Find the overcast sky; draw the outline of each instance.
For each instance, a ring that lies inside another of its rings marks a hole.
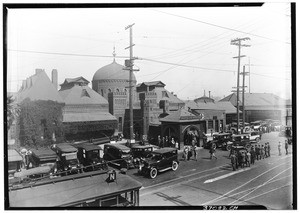
[[[133,56],[140,58],[135,61],[135,67],[141,70],[135,74],[138,83],[149,81],[161,81],[166,84],[166,89],[177,94],[180,99],[193,99],[203,96],[205,89],[207,97],[210,90],[212,96],[223,97],[229,95],[237,83],[237,59],[233,59],[238,53],[238,47],[231,44],[231,39],[249,37],[250,39],[241,43],[252,45],[241,49],[241,54],[247,56],[241,59],[241,72],[244,65],[250,63],[250,92],[273,93],[286,98],[291,98],[291,42],[290,7],[289,3],[273,3],[269,2],[261,7],[231,7],[153,8],[119,8],[43,9],[10,9],[8,13],[8,60],[7,81],[8,91],[16,92],[20,87],[23,80],[34,74],[36,68],[43,68],[51,79],[51,69],[58,69],[58,81],[60,85],[67,78],[83,77],[90,81],[97,70],[113,61],[113,48],[117,54],[116,63],[124,64],[125,57],[129,57],[129,50],[124,50],[129,44],[129,30],[125,30],[126,26],[135,23],[133,27]],[[246,77],[247,92],[249,90],[249,77]],[[248,65],[245,71],[249,71]]]

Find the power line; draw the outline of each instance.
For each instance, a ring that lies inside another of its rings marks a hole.
[[[242,33],[249,35],[250,35],[262,38],[279,42],[282,42],[287,44],[291,44],[291,43],[284,41],[279,40],[270,38],[263,36],[262,36],[255,34],[238,30],[232,28],[226,27],[220,25],[214,24],[207,22],[191,18],[183,16],[170,13],[156,10],[154,9],[152,9],[152,10],[162,13],[177,17],[178,17],[189,20],[205,24],[216,27],[220,28],[237,32]]]
[[[112,58],[113,56],[97,55],[85,54],[81,54],[65,53],[50,52],[34,51],[26,50],[22,50],[8,49],[8,51],[20,52],[33,53],[44,54],[51,55],[55,55],[72,56],[76,56],[93,57],[99,57]],[[115,56],[118,58],[127,58],[129,57],[123,56]]]

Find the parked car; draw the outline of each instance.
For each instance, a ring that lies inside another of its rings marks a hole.
[[[260,130],[259,129],[261,126],[262,121],[258,120],[260,121],[254,121],[250,123],[252,128],[252,129],[256,130]]]
[[[138,167],[141,161],[146,159],[147,158],[151,157],[151,152],[152,152],[154,147],[151,145],[138,145],[131,147],[131,148],[133,159],[133,160],[135,167]]]
[[[132,154],[130,148],[124,145],[114,143],[112,144],[105,144],[104,147],[104,152],[103,159],[107,161],[109,164],[119,166],[117,167],[129,169],[134,167]]]
[[[151,157],[146,159],[142,161],[142,163],[139,168],[139,173],[145,175],[149,176],[152,180],[153,179],[157,176],[158,172],[161,172],[172,169],[174,171],[176,171],[178,167],[179,163],[178,158],[178,153],[177,149],[173,148],[162,148],[157,150],[156,150],[151,153]]]
[[[99,146],[89,143],[80,143],[78,144],[73,144],[74,147],[78,149],[77,156],[80,163],[82,164],[84,168],[83,169],[85,172],[99,170],[108,170],[108,168],[107,164],[100,156],[100,152],[101,148]]]
[[[215,134],[213,135],[213,139],[205,144],[205,148],[210,148],[212,147],[217,148],[221,148],[225,150],[230,150],[232,144],[231,139],[231,133],[221,133],[219,134]]]
[[[232,135],[232,140],[233,144],[231,145],[236,146],[242,146],[247,149],[249,149],[251,147],[250,140],[250,135],[248,134],[235,134],[237,135]]]
[[[67,143],[58,143],[60,144],[55,144],[52,146],[52,150],[55,151],[58,157],[57,165],[57,169],[59,173],[62,172],[61,174],[64,175],[78,173],[82,172],[82,166],[79,161],[77,157],[77,149],[71,145]]]
[[[261,140],[260,133],[259,131],[254,131],[250,132],[250,142],[257,142],[257,143]]]
[[[32,149],[30,150],[31,154],[29,156],[29,165],[27,166],[31,167],[50,166],[50,168],[55,168],[58,156],[57,155],[53,150],[49,149],[42,148],[40,149]]]

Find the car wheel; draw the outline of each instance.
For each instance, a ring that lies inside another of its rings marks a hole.
[[[231,151],[232,147],[231,145],[227,145],[226,148],[227,151]]]
[[[178,169],[178,162],[174,161],[173,160],[172,166],[172,170],[175,171]]]
[[[157,176],[157,169],[156,168],[152,168],[150,171],[150,178],[153,179]]]
[[[259,142],[259,138],[257,136],[256,140],[257,144]]]

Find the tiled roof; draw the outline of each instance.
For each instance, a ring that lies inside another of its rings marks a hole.
[[[227,114],[236,113],[237,111],[237,109],[233,106],[231,102],[227,101],[223,101],[221,102],[216,102],[216,106],[220,109],[225,110],[226,115]]]
[[[59,93],[63,99],[66,105],[71,104],[81,105],[98,104],[108,104],[108,102],[106,99],[96,92],[89,87],[87,86],[80,86],[76,85],[72,87],[72,88],[60,91],[59,92]]]
[[[117,120],[115,116],[112,115],[108,112],[95,111],[93,112],[65,112],[63,116],[63,122],[76,122],[93,121],[112,121]]]
[[[159,120],[162,122],[184,122],[199,121],[199,118],[193,114],[184,109],[180,109],[180,110],[173,112],[169,112],[171,113],[167,116]]]

